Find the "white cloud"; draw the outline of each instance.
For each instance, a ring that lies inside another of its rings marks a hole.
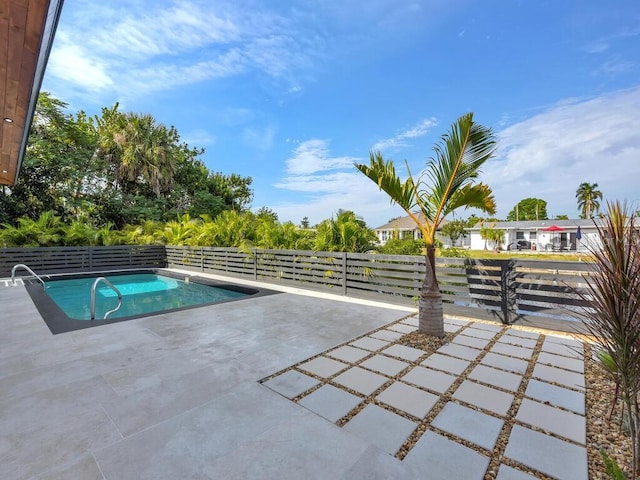
[[[640,191],[637,186],[640,175],[640,118],[637,113],[640,109],[640,86],[632,89],[612,93],[588,100],[564,102],[526,120],[508,127],[499,133],[500,141],[496,159],[491,160],[486,164],[482,178],[493,189],[498,205],[498,216],[502,218],[523,198],[532,197],[542,198],[548,202],[548,211],[550,215],[566,214],[572,217],[578,216],[575,192],[581,182],[597,183],[606,199],[626,199],[631,202],[640,203]]]
[[[324,140],[315,139],[303,142],[293,151],[293,155],[286,162],[287,175],[299,175],[312,174],[318,172],[338,169],[351,168],[356,158],[349,157],[330,157],[328,149],[328,142]],[[286,188],[284,185],[279,188]]]
[[[399,133],[393,137],[386,139],[380,140],[373,145],[372,150],[375,151],[384,151],[393,148],[408,146],[408,140],[426,135],[431,128],[437,125],[437,122],[435,118],[428,118],[423,120],[411,128]]]
[[[272,148],[276,132],[276,128],[272,126],[268,126],[262,129],[253,128],[249,127],[244,129],[243,134],[243,139],[245,143],[252,147],[262,151],[266,151]]]

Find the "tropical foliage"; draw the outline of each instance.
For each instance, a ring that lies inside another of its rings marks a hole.
[[[547,203],[545,200],[531,197],[522,200],[510,211],[507,217],[507,221],[545,220],[548,220],[547,207]]]
[[[406,162],[408,177],[403,182],[397,174],[392,160],[385,160],[380,152],[371,152],[369,165],[355,164],[356,168],[369,178],[410,216],[420,230],[426,246],[427,268],[419,302],[419,331],[438,337],[444,337],[442,299],[435,272],[435,233],[444,218],[459,208],[473,207],[491,214],[495,213],[495,202],[490,187],[477,181],[482,165],[494,155],[496,140],[491,130],[474,122],[472,113],[468,113],[457,120],[434,148],[435,156],[428,160],[424,174],[415,181]],[[417,209],[425,218],[421,222]]]
[[[595,274],[586,278],[589,286],[589,292],[581,296],[589,308],[584,311],[583,320],[588,330],[593,336],[596,348],[600,352],[599,357],[607,359],[607,370],[615,373],[633,446],[633,457],[631,478],[637,478],[640,468],[640,406],[638,397],[640,390],[640,240],[634,217],[625,205],[616,202],[607,205],[607,211],[602,224],[597,224],[599,244],[590,246]]]
[[[481,238],[485,240],[485,251],[487,248],[487,242],[491,242],[494,251],[499,251],[504,240],[504,236],[505,234],[504,230],[498,229],[492,226],[487,227],[483,226],[480,230],[480,234]]]
[[[467,221],[463,220],[453,220],[446,223],[442,226],[441,231],[442,234],[450,239],[452,243],[452,246],[455,246],[459,239],[467,236]]]
[[[582,182],[579,186],[576,192],[576,197],[581,218],[593,218],[597,213],[600,208],[600,201],[603,197],[601,191],[597,190],[599,184],[593,183]]]

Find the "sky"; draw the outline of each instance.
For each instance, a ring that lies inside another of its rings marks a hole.
[[[92,115],[119,101],[121,110],[152,114],[158,122],[175,126],[184,142],[206,150],[201,158],[211,171],[253,177],[253,210],[266,206],[277,213],[280,221],[299,223],[306,216],[312,225],[335,215],[339,209],[352,210],[374,228],[403,213],[376,185],[354,168],[353,163],[368,163],[370,151],[380,151],[385,159],[392,159],[401,178],[406,176],[405,160],[416,177],[433,155],[433,147],[461,115],[473,111],[475,121],[494,130],[498,140],[497,154],[484,165],[480,179],[494,191],[498,218],[505,218],[519,201],[530,196],[546,200],[548,215],[579,216],[575,193],[581,182],[596,183],[605,200],[625,200],[640,210],[640,4],[635,0],[526,1],[522,0],[201,0],[166,1],[162,0],[65,0],[42,88],[69,104],[70,113],[83,110]],[[458,219],[479,212],[457,210]]]

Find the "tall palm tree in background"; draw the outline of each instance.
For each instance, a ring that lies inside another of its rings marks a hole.
[[[576,192],[576,196],[578,203],[578,207],[581,211],[581,218],[592,218],[596,214],[600,207],[600,201],[603,197],[601,191],[597,190],[598,184],[596,183],[590,184],[586,182],[582,182],[579,186]]]
[[[460,207],[477,208],[489,214],[495,214],[495,202],[491,189],[485,184],[476,182],[481,166],[494,155],[496,140],[492,130],[473,122],[473,112],[460,117],[452,126],[450,131],[442,136],[441,142],[434,147],[435,156],[428,160],[425,171],[415,183],[407,164],[408,177],[403,183],[396,173],[392,159],[385,161],[380,152],[370,153],[370,165],[355,164],[356,168],[377,184],[380,189],[389,195],[391,202],[399,205],[419,227],[426,245],[426,270],[419,303],[419,332],[438,337],[444,337],[442,296],[438,284],[435,267],[435,237],[437,229],[445,217]],[[416,208],[424,215],[424,222],[420,220]]]

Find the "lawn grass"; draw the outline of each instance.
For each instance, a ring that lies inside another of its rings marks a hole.
[[[582,253],[578,254],[574,252],[570,253],[538,252],[501,251],[497,252],[490,250],[463,250],[465,254],[468,258],[485,259],[507,259],[511,258],[518,259],[535,260],[558,261],[587,261],[590,259],[590,255],[586,253]],[[439,250],[436,256],[441,256]]]

